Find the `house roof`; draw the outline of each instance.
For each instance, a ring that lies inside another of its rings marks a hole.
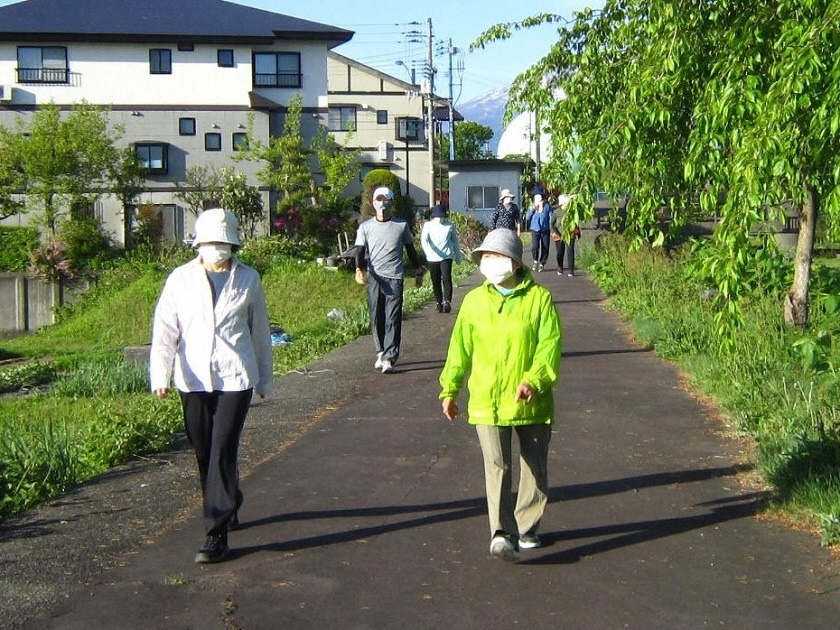
[[[354,33],[348,30],[220,0],[26,0],[0,8],[0,41],[32,41],[185,42],[269,44],[278,39],[326,41],[333,46],[349,41]]]

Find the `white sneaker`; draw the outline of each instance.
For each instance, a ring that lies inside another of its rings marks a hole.
[[[506,562],[514,562],[519,560],[519,553],[511,539],[507,536],[502,534],[497,534],[492,538],[490,545],[490,554],[494,557],[499,558]]]
[[[382,368],[383,362],[382,360],[383,352],[379,352],[377,355],[376,362],[375,360],[374,367],[375,369],[379,370]]]
[[[381,371],[383,374],[386,373],[392,373],[394,370],[392,363],[388,360],[382,360],[381,363]]]
[[[519,547],[522,549],[535,549],[541,547],[542,543],[538,535],[534,534],[524,534],[519,539]]]

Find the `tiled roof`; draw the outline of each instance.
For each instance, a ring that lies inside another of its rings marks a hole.
[[[335,45],[351,40],[353,31],[220,0],[25,0],[0,8],[0,40],[47,41],[131,41],[260,42],[267,43],[275,39],[311,39],[331,42]]]

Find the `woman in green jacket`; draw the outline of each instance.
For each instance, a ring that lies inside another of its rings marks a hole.
[[[445,365],[440,376],[442,409],[448,420],[455,420],[459,414],[456,398],[468,374],[468,421],[476,427],[483,456],[491,537],[490,554],[508,561],[519,560],[518,550],[535,548],[541,545],[537,532],[548,500],[547,458],[554,412],[553,387],[558,381],[561,346],[561,326],[551,293],[536,283],[522,262],[522,242],[513,231],[502,228],[489,232],[481,245],[472,252],[472,257],[487,280],[465,296],[453,329]],[[512,499],[511,444],[514,431],[520,444],[520,477],[516,503]]]

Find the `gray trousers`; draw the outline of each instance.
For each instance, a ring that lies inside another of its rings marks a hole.
[[[374,343],[375,351],[382,354],[382,359],[395,363],[400,353],[404,279],[383,278],[368,272],[366,283],[367,299],[370,315],[371,331]]]
[[[511,427],[475,425],[483,456],[489,521],[491,536],[500,530],[514,535],[536,534],[548,500],[548,484],[547,465],[548,449],[551,436],[551,425],[540,424]],[[517,435],[520,447],[520,476],[515,506],[512,491],[512,435],[514,431]]]

